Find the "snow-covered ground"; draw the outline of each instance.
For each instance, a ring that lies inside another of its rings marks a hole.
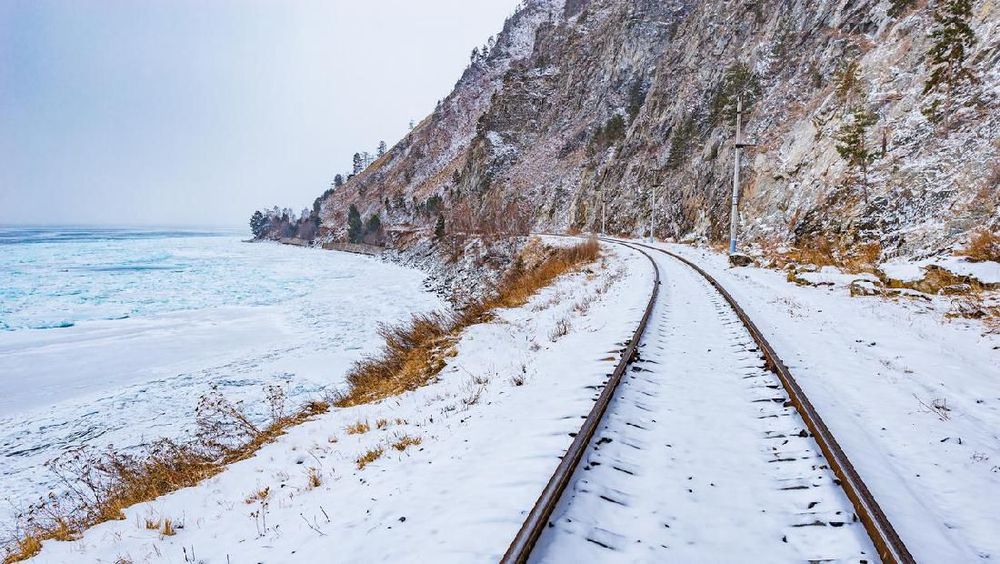
[[[8,330],[0,330],[0,521],[8,524],[16,510],[50,491],[57,480],[43,465],[69,447],[84,445],[124,448],[160,437],[178,438],[191,431],[198,398],[214,387],[233,401],[244,400],[263,417],[266,384],[282,384],[293,404],[320,396],[324,389],[339,387],[348,365],[376,346],[377,323],[400,320],[412,312],[447,307],[424,289],[422,273],[354,255],[267,244],[245,244],[232,235],[178,233],[116,232],[104,234],[85,231],[65,237],[46,236],[38,240],[0,246],[1,320]]]
[[[437,383],[372,405],[330,410],[203,483],[126,510],[127,520],[103,523],[71,542],[46,542],[38,562],[179,561],[384,561],[482,562],[498,560],[565,451],[642,314],[650,289],[651,267],[643,256],[611,245],[603,269],[566,276],[522,307],[502,311],[496,320],[467,329]],[[563,506],[554,517],[560,530],[613,543],[634,538],[662,538],[682,559],[783,560],[808,553],[854,559],[871,548],[857,525],[797,529],[811,518],[832,524],[851,510],[816,457],[812,439],[795,434],[797,418],[770,396],[774,383],[723,304],[695,274],[663,257],[664,290],[639,363],[629,375],[602,431],[611,439],[587,456],[592,468],[615,464],[632,474],[607,468],[579,472],[570,494],[594,502],[578,517]],[[825,286],[803,287],[787,282],[785,273],[753,268],[729,269],[723,255],[685,246],[668,246],[710,270],[734,294],[783,357],[919,562],[969,562],[997,557],[1000,532],[994,513],[1000,494],[1000,337],[985,334],[977,322],[945,319],[938,301],[849,296],[849,277],[823,272]],[[605,548],[583,543],[550,559],[543,549],[558,546],[548,537],[535,557],[558,561],[599,559]],[[146,520],[172,519],[178,534],[168,537],[145,527]],[[701,334],[729,335],[721,351],[708,351]],[[659,562],[660,553],[631,547],[621,554]],[[727,555],[719,538],[740,544],[742,553]],[[591,492],[630,504],[632,515]],[[366,421],[371,429],[351,435],[348,426]],[[797,461],[775,465],[766,461],[777,454]],[[367,453],[379,453],[362,469],[356,461]],[[653,514],[670,527],[648,529]],[[393,448],[407,438],[420,440],[404,449]],[[809,487],[782,491],[782,482]],[[766,516],[749,515],[759,505]]]
[[[621,384],[578,470],[532,554],[537,562],[846,562],[873,561],[876,553],[844,492],[838,487],[814,440],[805,431],[805,424],[791,406],[776,375],[765,369],[761,352],[732,309],[701,275],[679,261],[660,253],[652,253],[662,276],[660,295],[640,345],[640,356]]]
[[[889,300],[878,297],[849,297],[849,276],[828,276],[831,286],[803,287],[788,283],[784,272],[754,268],[729,269],[724,255],[683,245],[660,245],[697,262],[719,280],[750,315],[792,371],[919,562],[966,562],[1000,558],[1000,521],[996,518],[1000,500],[1000,336],[986,333],[980,322],[945,318],[947,298]]]
[[[202,484],[129,509],[126,520],[98,525],[76,542],[47,542],[38,562],[112,562],[123,556],[135,561],[181,561],[185,555],[209,563],[260,561],[342,562],[403,561],[448,562],[496,561],[514,536],[524,516],[553,471],[619,354],[642,314],[653,277],[647,259],[628,251],[611,249],[606,270],[571,275],[539,293],[524,307],[501,311],[497,320],[468,329],[437,383],[373,405],[334,410],[291,430],[288,435]],[[168,519],[183,526],[175,536],[163,537],[143,526],[145,518]],[[374,448],[384,448],[383,455],[360,471],[354,460]],[[400,452],[391,446],[405,435],[422,441]],[[347,434],[347,426],[366,420],[372,429],[362,434]],[[307,476],[311,468],[322,478],[319,487],[310,487]],[[266,499],[248,499],[266,487]]]

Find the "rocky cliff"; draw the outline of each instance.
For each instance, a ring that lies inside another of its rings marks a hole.
[[[933,30],[943,27],[949,2],[914,0],[528,0],[506,23],[493,48],[474,59],[446,100],[383,157],[322,201],[322,215],[328,239],[345,236],[347,208],[354,203],[365,217],[377,212],[386,226],[432,230],[440,213],[448,226],[459,221],[455,214],[520,213],[538,230],[600,230],[604,206],[608,232],[643,235],[653,208],[656,236],[719,241],[728,235],[736,98],[743,98],[746,141],[754,144],[742,158],[742,237],[759,245],[796,244],[820,236],[848,249],[853,243],[879,242],[886,256],[947,252],[980,226],[1000,227],[1000,141],[1000,4],[995,0],[974,0],[962,22],[971,32],[950,80],[925,88],[935,66]]]

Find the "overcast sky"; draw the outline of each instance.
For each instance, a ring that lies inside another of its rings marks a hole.
[[[354,151],[374,151],[379,140],[394,144],[407,130],[410,119],[420,121],[449,92],[466,65],[471,49],[499,31],[518,0],[79,0],[0,0],[0,224],[244,225],[254,209],[276,204],[301,210],[327,187],[335,173],[349,170]]]

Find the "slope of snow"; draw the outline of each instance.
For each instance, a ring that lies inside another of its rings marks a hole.
[[[568,445],[620,351],[641,316],[650,290],[651,269],[645,258],[625,250],[610,249],[607,269],[570,275],[536,295],[525,307],[501,311],[497,320],[467,329],[437,383],[377,404],[335,410],[291,430],[287,436],[204,483],[126,510],[127,520],[99,525],[74,542],[47,542],[37,562],[109,562],[124,556],[136,561],[180,561],[187,555],[203,562],[291,561],[411,561],[444,562],[496,561],[507,546]],[[175,536],[161,538],[141,525],[146,518],[169,518],[182,526]],[[354,459],[375,447],[386,449],[381,458],[359,471]],[[400,452],[390,446],[405,434],[423,442]],[[372,430],[355,436],[345,433],[346,426],[367,419]],[[314,467],[323,480],[319,487],[309,488],[306,473]],[[245,502],[249,494],[270,487],[268,500]],[[377,428],[376,421],[385,418],[386,428]]]
[[[850,298],[846,285],[812,288],[787,283],[784,273],[755,268],[729,269],[724,255],[682,245],[665,245],[669,249],[695,261],[719,279],[755,321],[793,373],[847,453],[918,561],[935,562],[967,562],[1000,556],[1000,523],[995,519],[1000,486],[1000,336],[982,334],[982,328],[974,322],[944,320],[935,301],[887,300],[874,297]]]

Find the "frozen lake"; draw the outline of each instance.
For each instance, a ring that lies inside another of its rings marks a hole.
[[[242,244],[239,231],[163,231],[0,228],[0,483],[0,522],[6,521],[17,508],[48,492],[55,482],[43,464],[69,447],[85,444],[123,448],[163,436],[178,437],[190,430],[198,397],[215,387],[229,398],[255,404],[264,397],[266,384],[280,383],[297,404],[340,386],[349,364],[377,346],[377,324],[399,320],[413,312],[446,307],[437,297],[424,291],[422,274],[361,256],[270,244]]]

